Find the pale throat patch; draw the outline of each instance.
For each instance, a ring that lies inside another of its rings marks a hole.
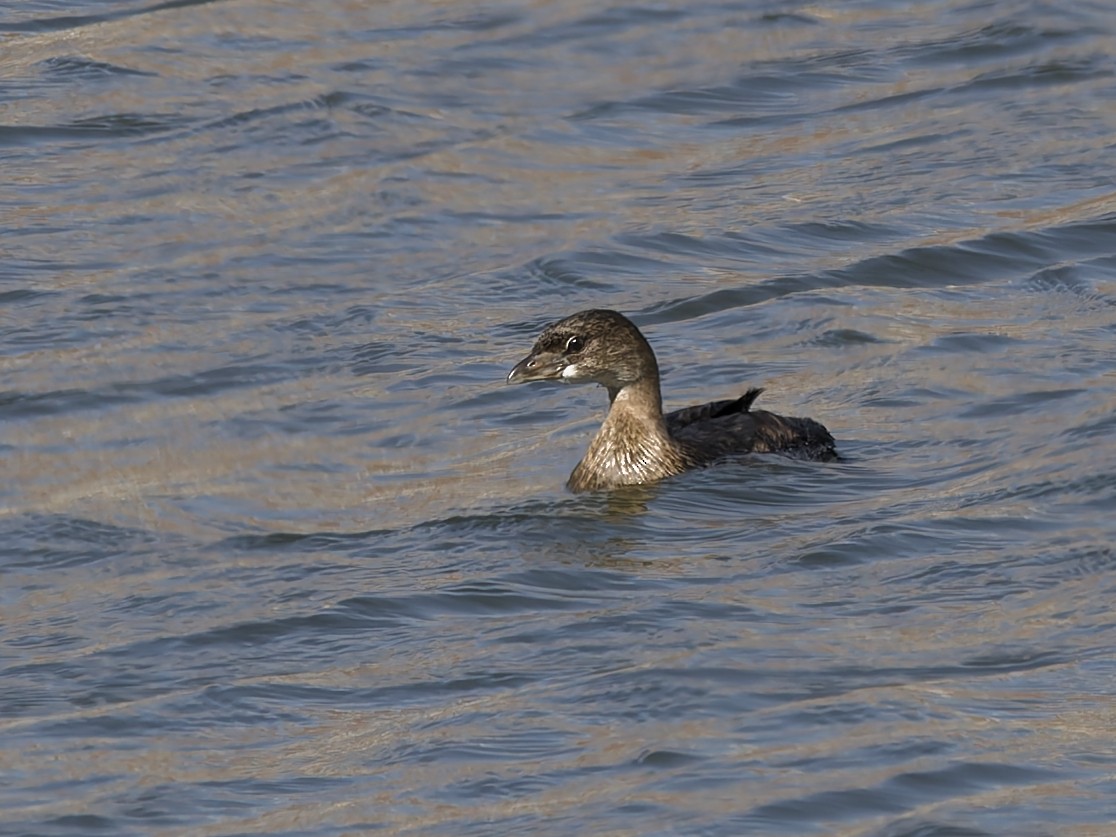
[[[571,364],[563,369],[561,376],[564,379],[570,379],[576,377],[578,374],[578,368],[577,364]]]

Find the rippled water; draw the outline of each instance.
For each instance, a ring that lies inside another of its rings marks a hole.
[[[562,835],[1107,835],[1116,833],[1116,553],[1116,41],[1109,3],[968,2],[793,4],[754,2],[295,3],[87,0],[12,4],[0,13],[0,543],[0,828],[5,834]],[[824,421],[846,459],[824,464],[757,458],[614,494],[570,496],[561,487],[606,406],[600,389],[502,385],[543,324],[587,306],[623,309],[645,329],[660,355],[668,407],[764,387],[763,406]]]

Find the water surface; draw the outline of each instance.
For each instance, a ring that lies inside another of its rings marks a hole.
[[[857,835],[880,837],[1107,835],[1116,825],[1116,634],[1110,609],[1116,590],[1116,243],[1114,21],[1106,4],[928,2],[797,5],[750,2],[293,3],[289,2],[28,2],[0,13],[0,485],[0,827],[6,834]],[[544,324],[587,306],[628,312],[658,349],[668,407],[764,388],[763,407],[825,422],[846,459],[819,465],[760,457],[615,494],[570,496],[561,487],[606,407],[600,389],[502,385]]]

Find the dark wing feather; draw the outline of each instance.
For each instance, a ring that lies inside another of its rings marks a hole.
[[[827,429],[821,423],[809,418],[783,416],[764,411],[757,411],[749,414],[756,421],[755,438],[753,450],[759,452],[777,452],[797,458],[826,461],[838,460],[835,441]]]
[[[680,432],[689,425],[735,414],[748,413],[754,400],[764,391],[760,388],[749,388],[744,395],[736,399],[726,399],[680,409],[669,413],[664,416],[668,431],[673,435]]]
[[[680,442],[694,461],[708,461],[725,456],[754,452],[773,452],[806,459],[837,460],[835,442],[826,428],[812,419],[782,416],[766,411],[752,411],[751,406],[762,390],[750,389],[738,399],[718,401],[685,408],[664,416],[670,435]]]

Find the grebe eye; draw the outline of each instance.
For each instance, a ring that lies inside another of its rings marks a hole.
[[[577,336],[572,336],[566,341],[565,352],[568,353],[573,353],[580,352],[583,347],[583,342],[581,338]]]

